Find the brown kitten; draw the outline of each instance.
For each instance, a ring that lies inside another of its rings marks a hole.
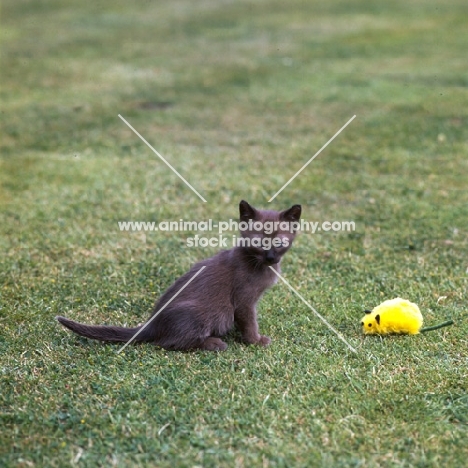
[[[156,303],[152,315],[156,314],[173,296],[177,294],[202,267],[206,267],[183,291],[140,332],[134,341],[141,342],[150,342],[169,350],[188,350],[199,349],[215,351],[226,350],[227,344],[220,339],[236,324],[241,333],[243,339],[246,343],[267,346],[271,341],[269,337],[260,335],[258,327],[256,305],[263,293],[277,281],[277,277],[270,266],[280,273],[280,262],[285,252],[289,249],[296,234],[296,229],[281,229],[281,222],[291,223],[300,221],[301,205],[295,205],[282,212],[255,209],[246,202],[241,200],[240,207],[240,222],[251,223],[251,229],[242,231],[242,237],[238,239],[241,245],[221,252],[210,258],[197,263],[185,274],[175,281]],[[56,319],[63,325],[81,336],[104,341],[127,342],[144,326],[129,328],[111,326],[92,326],[75,322],[59,315]],[[257,232],[252,226],[255,221],[260,221],[267,228]]]

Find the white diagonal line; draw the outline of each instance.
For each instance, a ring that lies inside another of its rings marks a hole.
[[[276,192],[274,196],[268,201],[269,203],[281,192],[315,159],[341,132],[355,119],[356,115],[355,115],[337,132],[336,132],[334,136],[328,140],[328,141],[320,150],[316,152],[314,156],[297,171],[296,174],[289,179],[278,192]]]
[[[192,277],[190,279],[174,296],[172,296],[170,300],[150,318],[138,331],[127,343],[118,350],[118,355],[122,351],[147,327],[159,314],[161,312],[184,290],[207,266],[203,266],[200,270],[196,272],[196,274]]]
[[[308,302],[290,285],[288,281],[284,278],[271,266],[268,267],[283,281],[286,286],[298,296],[301,300],[303,302],[315,313],[317,317],[331,329],[348,347],[352,352],[357,353],[356,349],[351,346],[342,335],[341,333],[336,330],[333,326],[328,323],[326,319],[321,316],[312,306],[309,302]]]
[[[196,194],[203,202],[207,202],[203,197],[174,167],[155,149],[151,146],[148,142],[132,125],[119,114],[117,115],[137,136],[157,155],[176,175]]]

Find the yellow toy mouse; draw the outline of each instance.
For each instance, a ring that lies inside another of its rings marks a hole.
[[[365,310],[366,314],[362,319],[361,323],[364,334],[377,334],[381,335],[390,334],[416,334],[436,329],[453,324],[451,320],[432,327],[422,328],[423,322],[423,318],[418,306],[410,301],[399,298],[389,300],[385,301],[371,311]]]

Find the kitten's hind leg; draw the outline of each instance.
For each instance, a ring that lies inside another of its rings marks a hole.
[[[223,351],[227,349],[228,345],[223,341],[219,338],[215,337],[209,337],[205,339],[205,340],[199,347],[199,349],[211,351]]]

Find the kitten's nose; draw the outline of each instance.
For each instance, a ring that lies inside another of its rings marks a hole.
[[[275,251],[272,249],[271,249],[267,251],[266,254],[265,258],[267,262],[273,264],[277,262],[276,259]]]

